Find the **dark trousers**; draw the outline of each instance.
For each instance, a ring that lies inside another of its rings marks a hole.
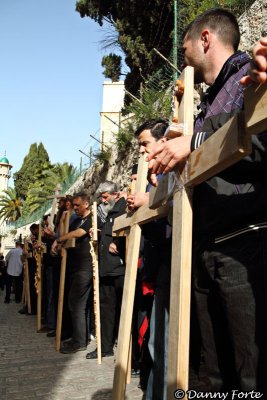
[[[35,278],[36,268],[36,264],[34,259],[30,259],[28,262],[29,276],[30,294],[31,302],[31,312],[32,314],[36,314],[37,310],[37,297],[35,285]]]
[[[171,255],[171,242],[167,242],[165,248],[156,247],[155,250],[158,257],[157,275],[155,285],[155,291],[150,322],[150,336],[148,345],[150,354],[152,361],[152,367],[148,379],[146,397],[147,400],[167,400],[167,378],[168,356],[169,321],[170,288]]]
[[[113,276],[115,277],[108,276],[100,278],[100,308],[101,330],[101,348],[102,352],[109,352],[113,350],[114,341],[117,338],[122,298],[124,279],[124,275],[119,276]]]
[[[46,290],[45,295],[46,293],[46,319],[47,327],[53,329],[55,329],[56,325],[56,311],[54,299],[54,287],[53,280],[54,266],[50,264],[49,264],[45,266],[45,278],[46,284],[45,286]]]
[[[88,304],[88,300],[90,292],[92,285],[92,274],[90,270],[80,271],[70,272],[70,288],[68,298],[69,312],[70,310],[73,331],[72,336],[73,341],[82,347],[87,345],[88,337],[88,325],[87,321],[88,309],[87,311]]]
[[[9,275],[7,272],[6,277],[6,296],[5,298],[8,302],[10,299],[12,283],[14,282],[15,297],[15,301],[18,303],[21,302],[22,296],[22,292],[23,280],[22,275],[18,276],[15,276]]]
[[[200,253],[194,270],[194,289],[202,339],[205,373],[208,377],[214,390],[225,390],[238,389],[243,391],[258,390],[263,391],[267,381],[267,264],[267,232],[261,231],[253,232],[210,246]]]

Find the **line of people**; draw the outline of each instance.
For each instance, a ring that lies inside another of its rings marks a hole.
[[[193,196],[194,223],[193,230],[193,262],[190,359],[192,368],[197,375],[197,389],[213,392],[237,390],[244,391],[256,390],[266,394],[267,370],[267,320],[266,307],[267,301],[266,284],[267,222],[266,207],[267,185],[266,175],[267,147],[266,132],[252,138],[253,152],[230,168],[196,187]],[[186,65],[194,66],[196,83],[205,82],[209,87],[199,107],[200,112],[196,118],[193,135],[167,140],[164,135],[168,127],[168,122],[156,118],[143,123],[136,131],[140,152],[148,154],[151,183],[156,186],[162,175],[183,164],[184,160],[222,125],[243,108],[244,86],[252,81],[267,82],[267,38],[262,38],[253,49],[253,62],[246,53],[237,51],[240,35],[237,20],[233,14],[221,8],[206,11],[194,20],[185,31],[183,45]],[[172,227],[167,217],[143,226],[132,332],[133,336],[133,376],[140,374],[140,386],[146,393],[146,400],[167,400],[167,379],[169,322],[169,306]],[[67,354],[85,350],[93,332],[92,265],[89,244],[92,223],[89,195],[83,192],[75,194],[71,200],[73,210],[68,233],[62,233],[58,213],[55,232],[45,226],[43,238],[48,250],[44,258],[45,283],[46,287],[44,299],[45,320],[50,336],[55,336],[56,318],[60,264],[58,247],[70,239],[75,239],[75,247],[67,249],[67,266],[61,352]],[[102,357],[113,356],[117,337],[125,271],[125,237],[112,237],[112,229],[115,218],[125,213],[127,207],[132,211],[148,202],[151,184],[147,186],[147,193],[120,193],[114,182],[106,181],[100,185],[97,192],[100,202],[98,209],[101,340]],[[86,359],[97,359],[97,350],[86,354]],[[32,225],[31,231],[37,241],[37,227]],[[33,313],[36,313],[36,303],[33,299]]]

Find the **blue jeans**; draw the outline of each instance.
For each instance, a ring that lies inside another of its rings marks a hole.
[[[202,339],[205,373],[209,379],[214,390],[225,390],[238,389],[243,391],[258,390],[263,393],[267,380],[267,231],[254,231],[217,244],[212,244],[199,254],[194,272],[194,291],[196,298],[196,304]]]

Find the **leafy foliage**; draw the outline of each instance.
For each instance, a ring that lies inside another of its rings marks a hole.
[[[215,8],[220,7],[225,8],[229,10],[238,16],[244,12],[245,8],[249,6],[249,3],[252,4],[254,0],[248,0],[244,2],[244,0],[204,0],[200,1],[196,0],[179,0],[178,16],[178,20],[183,21],[183,29],[197,16],[203,12],[211,8]]]
[[[135,94],[138,90],[141,82],[154,70],[162,64],[162,60],[152,52],[153,46],[165,55],[169,55],[172,45],[173,9],[173,3],[168,0],[149,0],[145,2],[142,0],[130,0],[126,2],[123,0],[114,0],[108,1],[100,0],[78,0],[76,3],[76,9],[80,14],[81,17],[90,17],[102,26],[104,21],[112,25],[118,33],[118,43],[125,54],[125,63],[131,69],[126,78],[125,83],[127,90]]]
[[[95,160],[101,162],[106,163],[110,160],[112,152],[112,150],[110,146],[105,146],[104,148],[100,150],[96,153],[94,154]]]
[[[23,203],[21,199],[19,198],[15,188],[7,188],[9,189],[3,191],[3,195],[1,195],[0,200],[0,218],[4,220],[6,220],[12,222],[16,221],[21,216],[22,212]]]
[[[141,125],[145,120],[155,118],[155,116],[158,118],[163,118],[167,119],[170,115],[171,111],[171,94],[167,91],[159,91],[149,88],[143,89],[141,101],[135,100],[128,106],[127,106],[125,110],[127,114],[134,114],[134,120],[136,126]]]
[[[119,81],[121,73],[121,63],[122,59],[121,56],[119,56],[113,53],[110,54],[102,58],[102,64],[101,64],[105,69],[103,73],[105,77],[111,79],[113,83]]]
[[[35,143],[30,146],[29,152],[24,159],[22,166],[19,171],[17,171],[14,175],[15,188],[18,195],[21,199],[26,199],[29,187],[32,184],[38,180],[44,168],[47,168],[52,165],[50,163],[48,154],[44,147],[42,143],[38,145]]]
[[[119,153],[125,153],[125,152],[129,147],[134,136],[135,127],[132,122],[128,122],[124,127],[120,129],[118,133],[117,132],[115,136],[116,140],[116,143],[118,150]]]
[[[165,63],[160,57],[153,52],[154,47],[166,57],[170,56],[172,49],[172,44],[174,21],[174,1],[164,0],[108,0],[77,0],[75,10],[79,12],[81,17],[89,17],[95,21],[102,27],[104,22],[112,26],[118,34],[117,40],[118,44],[125,55],[125,62],[130,70],[125,79],[125,86],[128,91],[136,95],[142,83]],[[177,20],[178,24],[178,33],[180,37],[185,27],[198,15],[209,8],[222,7],[229,9],[237,16],[244,12],[246,7],[254,1],[252,0],[212,0],[179,0]],[[114,40],[108,40],[114,47]]]
[[[53,166],[49,165],[45,165],[43,171],[39,174],[39,178],[29,185],[27,198],[26,198],[24,211],[23,214],[27,215],[34,212],[47,201],[47,197],[52,194],[54,194],[56,185],[59,183],[66,188],[69,188],[77,179],[80,174],[76,168],[71,164],[66,163],[60,164],[58,163]]]
[[[134,137],[134,133],[138,126],[139,126],[146,120],[156,118],[154,117],[165,119],[167,120],[171,113],[171,96],[169,92],[164,90],[160,91],[153,89],[145,88],[142,93],[142,101],[136,99],[129,105],[124,110],[126,114],[130,116],[127,121],[115,136],[116,138],[116,143],[119,153],[125,153],[129,147]]]

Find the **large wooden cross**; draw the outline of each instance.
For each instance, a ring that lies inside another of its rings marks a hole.
[[[57,209],[58,199],[59,199],[65,196],[64,195],[60,195],[61,189],[61,188],[60,184],[57,184],[55,188],[55,194],[51,196],[48,196],[48,199],[53,199],[51,207],[51,210],[48,216],[48,226],[53,232],[54,230],[54,218],[56,214]]]
[[[42,228],[40,223],[39,222],[38,229],[38,234],[37,243],[34,244],[33,253],[35,257],[36,261],[35,284],[36,291],[37,297],[37,314],[36,325],[37,333],[41,332],[41,327],[42,307],[42,291],[43,281],[42,283],[43,277],[43,265],[42,263],[43,259],[43,255],[46,251],[46,249],[43,243],[42,242]]]
[[[164,206],[156,210],[150,210],[148,205],[140,208],[134,213],[130,212],[122,216],[115,219],[113,229],[113,233],[119,235],[121,231],[128,231],[126,263],[126,267],[123,294],[121,312],[118,340],[118,346],[116,356],[116,360],[112,398],[114,400],[123,399],[124,397],[127,375],[127,370],[131,361],[129,357],[129,353],[131,336],[131,329],[133,309],[138,261],[141,236],[141,225],[156,219],[167,215],[168,207]],[[138,167],[138,175],[136,185],[136,192],[145,192],[147,181],[147,174],[148,166],[145,160],[145,155],[140,157]]]
[[[235,163],[251,152],[251,142],[250,135],[261,132],[267,128],[267,101],[266,86],[253,86],[246,90],[244,111],[234,117],[191,154],[187,163],[183,175],[179,176],[173,196],[173,233],[170,306],[170,316],[168,356],[168,390],[167,399],[172,398],[176,389],[188,390],[189,342],[190,316],[191,266],[192,223],[191,188],[213,176]],[[113,399],[123,399],[125,393],[127,344],[132,314],[125,317],[125,309],[132,312],[132,308],[129,304],[134,300],[132,295],[129,299],[128,287],[135,287],[135,276],[132,271],[132,280],[125,278],[125,285],[122,308],[118,346],[118,353],[114,376]],[[171,174],[168,174],[160,183],[158,188],[150,192],[150,208],[143,206],[131,217],[130,227],[144,223],[144,213],[154,210],[158,216],[163,204],[168,208],[167,202],[170,196],[169,190]],[[185,134],[192,134],[193,128],[193,69],[188,66],[180,78],[184,81],[184,94],[179,109],[180,121],[184,122]],[[126,228],[124,216],[117,219],[114,224],[114,229],[118,230]],[[139,245],[130,241],[129,250],[135,253],[139,253]],[[127,258],[126,276],[129,268],[136,269],[136,265],[132,263]]]
[[[57,314],[56,337],[56,350],[59,351],[60,349],[61,340],[62,322],[63,307],[64,301],[65,278],[66,273],[67,253],[67,248],[71,248],[75,247],[75,238],[66,241],[61,247],[61,260],[60,281],[59,286],[58,307]],[[63,234],[65,234],[69,232],[70,211],[65,211],[62,216],[63,225],[64,229]]]
[[[92,257],[93,275],[93,289],[94,293],[93,294],[94,304],[95,326],[96,340],[97,354],[98,364],[101,364],[101,334],[100,315],[100,311],[99,288],[99,276],[98,253],[98,240],[97,217],[97,203],[94,201],[91,207],[92,223],[92,236],[90,242],[90,252]]]
[[[31,258],[33,254],[29,255],[28,242],[28,240],[26,236],[24,239],[24,249],[25,255],[23,261],[24,267],[24,271],[23,288],[25,295],[25,304],[27,307],[27,311],[30,315],[31,313],[31,305],[30,286],[29,271],[28,262],[28,258]]]

